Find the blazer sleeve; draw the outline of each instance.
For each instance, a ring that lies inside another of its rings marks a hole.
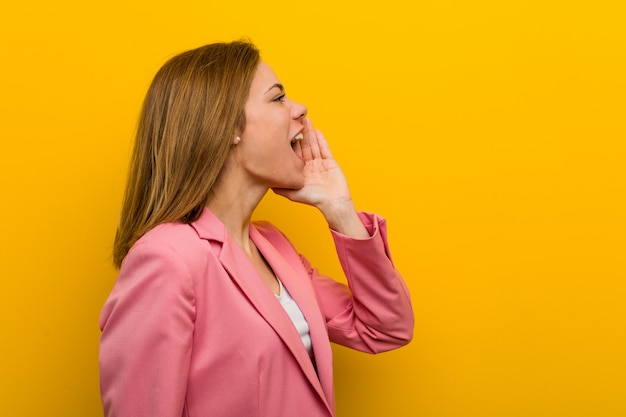
[[[413,335],[414,317],[408,289],[400,274],[393,265],[388,246],[385,220],[371,213],[359,213],[361,220],[370,233],[370,237],[366,239],[354,239],[331,230],[340,262],[348,281],[348,286],[320,274],[303,259],[311,277],[321,309],[325,317],[330,340],[339,344],[369,353],[376,353],[397,348],[409,343]]]
[[[135,245],[125,259],[114,287],[101,313],[100,326],[102,331],[99,356],[100,362],[101,395],[105,417],[144,417],[179,416],[183,414],[190,361],[195,312],[193,287],[189,268],[173,248],[162,244],[146,243]]]

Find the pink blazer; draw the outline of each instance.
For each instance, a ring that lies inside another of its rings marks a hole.
[[[339,258],[350,285],[346,286],[318,273],[276,228],[265,222],[254,223],[250,230],[251,238],[301,309],[309,325],[314,357],[312,361],[288,315],[219,220],[207,208],[198,220],[190,225],[178,223],[162,224],[144,235],[132,248],[123,263],[116,283],[101,313],[100,373],[102,401],[106,417],[302,417],[334,416],[332,361],[330,341],[366,352],[375,353],[400,347],[411,341],[413,329],[413,314],[407,289],[390,258],[384,220],[372,214],[359,213],[371,235],[370,239],[353,239],[332,231]]]

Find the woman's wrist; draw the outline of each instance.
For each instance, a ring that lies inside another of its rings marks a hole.
[[[324,216],[330,228],[337,232],[347,236],[359,239],[369,238],[370,236],[360,219],[353,203],[351,200],[343,202],[330,204],[318,207]]]

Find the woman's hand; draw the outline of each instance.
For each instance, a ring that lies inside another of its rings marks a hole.
[[[321,210],[324,206],[351,202],[351,197],[345,177],[339,166],[333,157],[324,136],[320,131],[313,128],[311,121],[307,117],[304,121],[303,139],[295,144],[295,152],[306,163],[303,170],[304,180],[304,186],[298,190],[282,189],[272,189],[276,193],[286,197],[293,201],[315,206]]]
[[[298,190],[282,189],[272,189],[275,193],[283,196],[293,201],[317,207],[324,215],[330,227],[341,233],[357,237],[365,238],[369,235],[358,218],[354,206],[346,179],[340,167],[333,157],[325,138],[320,131],[314,129],[311,121],[307,117],[304,121],[305,127],[303,133],[303,139],[295,144],[295,152],[306,162],[303,170],[304,180],[304,186]]]

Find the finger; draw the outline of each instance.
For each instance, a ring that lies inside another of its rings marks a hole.
[[[313,128],[311,120],[307,118],[304,120],[305,126],[303,133],[304,138],[301,142],[303,157],[306,161],[310,161],[317,158],[320,158],[320,151],[318,141],[315,130]]]
[[[324,159],[332,159],[333,157],[328,144],[325,138],[325,137],[320,130],[316,130],[316,136],[318,141],[318,145],[320,152],[321,157]]]
[[[319,144],[319,139],[317,135],[318,131],[313,128],[312,121],[309,119],[307,119],[309,126],[309,127],[313,134],[310,141],[311,152],[315,160],[316,159],[320,159],[321,157],[321,152]]]

